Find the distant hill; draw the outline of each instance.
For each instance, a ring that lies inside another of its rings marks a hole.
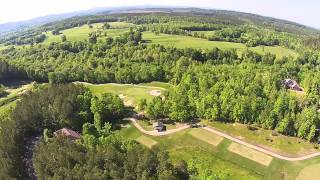
[[[14,32],[21,31],[36,27],[45,24],[52,22],[58,21],[69,18],[77,16],[92,15],[96,14],[100,12],[103,12],[107,10],[110,10],[110,8],[97,8],[93,9],[74,12],[61,14],[42,16],[44,17],[39,17],[32,19],[23,21],[4,23],[5,24],[0,24],[0,36],[3,35]]]
[[[165,7],[157,8],[153,7],[143,8],[139,8],[123,9],[119,9],[112,11],[107,11],[103,14],[137,14],[142,13],[146,14],[151,13],[163,13],[178,14],[188,16],[207,16],[214,17],[221,20],[226,21],[230,21],[230,22],[243,24],[246,23],[251,23],[262,26],[274,27],[277,31],[283,31],[297,34],[318,35],[320,34],[320,32],[318,29],[314,28],[294,22],[260,15],[249,13],[233,11],[225,10],[206,9],[194,8],[185,8]]]
[[[277,29],[283,31],[287,31],[297,33],[304,33],[319,34],[319,30],[304,25],[289,21],[248,13],[238,12],[234,11],[220,10],[214,10],[195,8],[168,7],[143,6],[138,6],[134,7],[129,7],[107,8],[98,8],[87,10],[55,15],[50,15],[42,17],[35,18],[30,20],[0,24],[0,35],[3,35],[13,31],[19,31],[23,30],[48,23],[58,21],[77,16],[92,15],[120,14],[133,13],[174,13],[188,15],[203,15],[215,17],[226,20],[242,22],[243,23],[248,23],[248,22],[261,25],[273,26]]]

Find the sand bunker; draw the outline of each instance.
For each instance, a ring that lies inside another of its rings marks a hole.
[[[127,106],[133,106],[133,104],[134,104],[132,100],[126,100],[128,101],[124,101],[124,105]]]
[[[160,96],[161,95],[161,91],[159,90],[153,90],[149,92],[150,95],[155,96]]]
[[[121,98],[119,99],[124,99],[126,96],[122,94],[117,95]]]

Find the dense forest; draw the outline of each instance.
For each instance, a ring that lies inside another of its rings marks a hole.
[[[80,81],[95,83],[139,83],[155,81],[168,82],[174,86],[173,90],[165,94],[165,98],[157,97],[148,103],[142,98],[139,109],[147,111],[147,117],[151,119],[168,118],[177,122],[190,122],[196,119],[206,119],[210,121],[237,122],[276,131],[282,134],[302,138],[312,142],[319,141],[320,117],[320,56],[317,37],[312,33],[290,31],[287,27],[280,30],[271,26],[265,29],[259,25],[245,24],[240,21],[222,21],[217,17],[166,15],[150,15],[142,14],[133,16],[127,15],[78,17],[45,25],[34,31],[26,32],[25,36],[8,37],[0,42],[9,45],[21,45],[25,44],[29,46],[11,46],[0,51],[0,81],[23,78],[39,82],[49,82],[45,85],[36,85],[32,91],[23,95],[6,120],[0,121],[0,179],[15,178],[22,179],[28,175],[23,163],[26,141],[30,137],[41,134],[41,139],[35,149],[33,160],[36,175],[41,179],[206,179],[227,179],[228,175],[211,171],[204,175],[198,174],[197,169],[184,160],[174,165],[167,152],[159,149],[147,149],[134,141],[126,139],[115,131],[123,118],[131,115],[132,110],[125,107],[121,99],[117,95],[107,94],[97,97],[87,89],[71,82]],[[240,53],[233,49],[196,49],[188,48],[182,49],[146,43],[141,36],[144,31],[151,31],[155,33],[174,34],[197,37],[213,41],[222,41],[242,43],[249,47],[260,46],[281,46],[296,50],[300,53],[296,58],[291,56],[279,58],[269,53],[260,54],[247,49]],[[46,38],[42,32],[51,31],[53,35],[59,35],[59,31],[85,24],[105,22],[105,29],[110,28],[106,22],[126,21],[135,24],[128,31],[117,37],[111,37],[98,33],[90,33],[86,41],[68,41],[68,36],[60,43],[41,44]],[[81,133],[82,138],[74,142],[66,138],[53,136],[53,132],[64,127],[68,127]],[[306,96],[300,97],[284,87],[283,79],[295,79],[303,88]],[[202,31],[215,31],[212,35],[201,34]],[[0,85],[0,98],[5,89]]]

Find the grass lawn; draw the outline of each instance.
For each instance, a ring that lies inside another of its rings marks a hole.
[[[309,165],[320,164],[320,157],[314,158],[308,160],[293,162],[280,160],[276,158],[273,159],[269,166],[265,166],[261,164],[231,152],[228,149],[232,142],[226,139],[225,139],[216,147],[202,141],[194,137],[189,133],[193,129],[189,129],[173,134],[167,136],[155,137],[147,136],[157,142],[158,142],[157,147],[167,150],[174,163],[182,159],[188,161],[193,161],[198,162],[199,168],[204,170],[204,169],[208,168],[214,171],[222,171],[230,174],[230,179],[241,180],[253,179],[280,180],[296,180],[301,170]],[[119,133],[125,137],[134,140],[143,135],[135,127],[131,126],[132,127],[120,129]]]
[[[16,106],[16,101],[11,101],[13,102],[10,102],[2,106],[0,106],[0,122],[4,120],[6,118],[7,118],[9,113],[12,108],[14,108],[15,104]]]
[[[144,86],[127,84],[115,84],[111,83],[107,84],[103,84],[95,85],[86,83],[85,85],[90,88],[91,91],[96,95],[100,95],[103,93],[113,93],[119,95],[121,95],[125,102],[129,102],[133,105],[137,105],[135,104],[140,100],[138,99],[144,98],[148,100],[146,101],[151,101],[154,96],[150,95],[150,91],[154,90],[158,90],[162,92],[162,93],[167,90],[161,87],[157,87],[153,86],[156,84],[152,83],[152,87],[150,87],[151,85],[144,84]]]
[[[168,83],[153,81],[154,82],[144,83],[137,84],[143,86],[158,87],[163,88],[168,90],[173,88],[173,85],[172,85]]]
[[[144,40],[149,43],[155,44],[159,44],[171,47],[184,48],[194,48],[207,49],[211,49],[216,47],[220,49],[229,49],[233,48],[238,50],[239,53],[240,52],[248,48],[244,44],[238,43],[218,41],[209,41],[205,39],[196,38],[188,36],[174,35],[169,35],[165,34],[155,35],[154,33],[150,32],[144,32],[143,35],[143,40]],[[286,56],[291,55],[295,57],[298,55],[295,51],[285,48],[278,46],[271,47],[263,46],[259,46],[257,47],[250,47],[249,49],[259,53],[263,54],[268,52],[274,54],[279,58]]]
[[[210,144],[214,146],[218,146],[224,138],[214,134],[202,129],[195,128],[191,130],[190,129],[189,134],[192,136],[199,139],[200,140]]]
[[[2,50],[8,47],[9,46],[5,46],[2,44],[0,44],[0,50]]]
[[[204,170],[204,168],[208,168],[214,171],[223,171],[229,173],[231,179],[238,179],[242,180],[251,179],[261,179],[261,176],[254,171],[242,166],[232,162],[222,159],[220,155],[216,154],[219,150],[215,147],[211,145],[198,140],[189,134],[189,130],[185,130],[168,136],[156,137],[149,136],[147,137],[159,143],[155,146],[167,150],[174,163],[182,159],[188,161],[193,160],[197,162],[200,167],[199,169]],[[134,140],[144,135],[139,132],[133,125],[132,127],[128,128],[124,128],[119,132],[127,138]]]
[[[0,99],[0,106],[4,105],[16,100],[19,96],[20,95],[26,91],[27,90],[31,89],[33,85],[30,82],[29,84],[25,84],[18,87],[11,88],[7,88],[6,91],[8,94],[5,96],[1,98]]]
[[[157,142],[150,138],[146,136],[143,135],[135,139],[137,142],[146,146],[149,148],[151,148],[157,144]]]
[[[298,176],[297,180],[318,180],[320,176],[320,164],[316,164],[314,165],[308,166],[301,171]]]
[[[62,34],[66,35],[68,41],[83,41],[88,39],[88,34],[99,30],[105,31],[101,29],[103,25],[102,23],[96,23],[91,25],[94,27],[90,29],[88,25],[83,25],[79,27],[76,27],[68,29],[61,31],[61,35],[52,35],[51,31],[44,34],[48,37],[47,38],[44,42],[44,44],[49,44],[53,42],[61,42],[61,36]],[[130,26],[132,26],[132,24],[123,22],[113,22],[108,24],[112,25],[111,26],[111,29],[106,30],[107,34],[107,36],[115,37],[127,31]]]
[[[287,156],[299,156],[319,151],[320,150],[314,149],[314,145],[304,140],[295,137],[291,137],[280,135],[276,136],[272,136],[272,131],[270,130],[260,129],[252,131],[253,130],[248,130],[247,126],[242,124],[235,124],[216,122],[218,121],[208,122],[206,121],[207,124],[236,137],[244,140],[253,144],[256,144],[263,147]]]
[[[273,158],[270,156],[263,153],[247,147],[246,146],[235,143],[232,143],[228,148],[228,150],[239,155],[249,159],[257,162],[268,167],[271,162]]]

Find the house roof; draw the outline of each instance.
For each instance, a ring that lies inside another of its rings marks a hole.
[[[60,135],[68,136],[66,137],[71,137],[77,139],[81,138],[81,135],[78,133],[70,129],[67,128],[63,128],[53,133],[57,136]]]

